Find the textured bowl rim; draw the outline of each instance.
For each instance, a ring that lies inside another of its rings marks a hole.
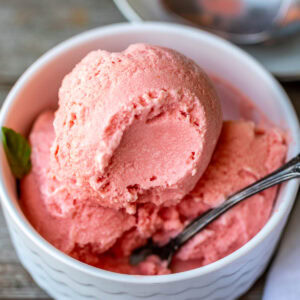
[[[272,215],[264,227],[247,243],[239,249],[227,256],[215,262],[205,266],[188,271],[167,275],[141,276],[122,274],[107,271],[88,265],[70,257],[54,247],[38,234],[26,219],[22,213],[15,207],[8,194],[4,182],[3,167],[1,163],[0,168],[0,190],[1,202],[23,234],[49,255],[63,263],[81,272],[100,278],[104,278],[111,281],[138,284],[148,284],[173,282],[190,279],[210,273],[219,270],[247,253],[263,241],[279,223],[285,216],[293,204],[296,196],[299,184],[299,180],[294,180],[287,183],[284,196],[286,200],[281,205],[276,214]],[[71,48],[100,36],[104,37],[115,33],[136,32],[143,32],[145,33],[166,31],[174,33],[182,33],[189,36],[197,36],[214,44],[220,48],[232,52],[234,56],[238,56],[244,60],[245,64],[252,67],[278,95],[278,100],[287,109],[292,126],[290,128],[299,138],[293,143],[291,155],[295,155],[300,150],[300,135],[299,123],[293,107],[288,97],[282,88],[274,78],[257,62],[244,51],[224,40],[211,34],[198,29],[192,28],[184,25],[172,24],[161,22],[145,22],[143,23],[123,23],[115,24],[93,29],[82,33],[71,38],[59,44],[47,52],[28,68],[19,79],[7,96],[0,113],[0,126],[4,125],[6,120],[6,116],[13,104],[18,93],[22,88],[39,69],[58,55]]]

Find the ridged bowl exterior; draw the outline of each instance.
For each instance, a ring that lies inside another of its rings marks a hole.
[[[278,226],[258,247],[254,248],[244,256],[223,268],[209,274],[200,275],[195,278],[172,283],[162,283],[152,284],[148,286],[132,284],[128,284],[121,285],[107,280],[86,274],[79,274],[77,270],[63,263],[44,252],[39,246],[32,243],[13,222],[9,214],[4,210],[9,230],[14,246],[23,265],[29,272],[37,283],[51,295],[54,299],[102,299],[113,300],[117,299],[128,300],[138,299],[157,300],[169,299],[174,300],[227,300],[234,299],[246,292],[264,270],[270,259],[285,223],[284,219]]]

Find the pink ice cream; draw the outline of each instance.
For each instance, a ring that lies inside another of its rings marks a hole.
[[[30,136],[33,153],[33,170],[21,183],[22,198],[21,200],[25,214],[39,233],[55,246],[66,253],[82,261],[98,267],[116,272],[132,274],[166,274],[170,272],[178,272],[202,266],[215,261],[229,254],[239,248],[252,238],[263,226],[269,218],[276,194],[276,187],[254,196],[225,214],[190,241],[178,252],[169,271],[163,263],[153,256],[135,268],[128,264],[128,258],[133,249],[144,244],[150,236],[158,243],[166,243],[168,239],[181,231],[192,219],[224,201],[226,196],[262,177],[281,165],[285,155],[286,147],[282,132],[276,129],[265,130],[256,128],[253,122],[239,121],[224,122],[223,128],[216,151],[208,168],[193,190],[179,204],[169,207],[158,207],[151,203],[139,205],[136,215],[131,215],[121,210],[116,210],[89,203],[88,199],[74,198],[66,189],[64,183],[49,179],[49,150],[54,138],[53,125],[53,112],[46,112],[37,119]]]
[[[210,164],[205,173],[195,188],[178,206],[180,218],[190,220],[201,214],[208,209],[215,207],[221,203],[230,195],[273,171],[282,165],[286,152],[286,145],[283,133],[277,129],[264,129],[255,127],[253,122],[239,121],[241,122],[225,122],[222,131],[217,148]],[[178,253],[173,266],[173,272],[182,271],[211,263],[233,252],[242,246],[258,233],[265,224],[270,216],[278,187],[273,187],[248,199],[229,211],[214,222],[185,245]]]
[[[210,225],[181,248],[176,255],[170,269],[154,255],[134,268],[127,261],[134,249],[146,243],[149,237],[162,245],[178,233],[196,217],[223,202],[227,196],[271,172],[282,164],[287,149],[284,135],[279,129],[258,127],[253,121],[225,121],[222,126],[220,106],[210,80],[194,63],[176,52],[163,48],[145,45],[133,45],[122,53],[92,52],[66,77],[60,90],[59,108],[56,113],[49,111],[42,113],[36,120],[29,137],[32,148],[32,170],[21,182],[21,204],[28,219],[40,234],[58,249],[79,260],[97,267],[119,273],[147,275],[164,274],[183,271],[203,266],[222,258],[244,245],[264,226],[270,216],[276,195],[276,187],[254,196],[235,207]],[[243,107],[250,107],[242,96],[218,79],[215,83],[223,106],[235,106],[224,117],[250,117],[254,106],[245,114],[241,113]]]
[[[216,150],[206,171],[192,192],[187,195],[178,205],[167,208],[162,208],[157,211],[148,209],[147,213],[143,212],[142,222],[147,222],[148,234],[158,243],[164,244],[173,236],[179,233],[189,222],[209,209],[215,207],[223,202],[227,196],[248,185],[268,174],[281,165],[284,159],[286,151],[286,146],[283,134],[280,130],[274,129],[265,130],[254,126],[254,122],[244,121],[228,121],[224,123]],[[276,194],[277,188],[273,187],[243,202],[219,218],[181,248],[175,257],[171,266],[171,272],[179,272],[203,266],[225,257],[242,246],[258,233],[265,224],[270,216]],[[152,274],[153,268],[160,273],[168,271],[162,263],[158,269],[154,256],[137,268],[131,267],[128,263],[128,257],[133,250],[146,242],[142,240],[140,231],[143,227],[138,225],[135,229],[124,234],[104,257],[100,257],[95,265],[102,268],[116,272],[139,274],[143,269],[144,274]]]
[[[61,181],[66,182],[73,195],[80,198],[88,198],[103,206],[117,209],[124,208],[131,214],[135,213],[137,203],[149,203],[169,205],[176,203],[193,188],[208,165],[220,132],[222,121],[220,104],[209,78],[193,61],[170,49],[136,43],[121,53],[111,53],[100,50],[92,52],[83,59],[63,81],[59,94],[59,108],[56,113],[54,124],[55,138],[52,148],[53,163],[52,167],[53,173]]]
[[[32,171],[21,181],[22,203],[27,216],[33,225],[39,232],[43,236],[51,243],[66,253],[70,253],[76,247],[84,247],[90,245],[92,250],[98,253],[108,250],[122,234],[131,228],[135,225],[135,218],[121,211],[103,207],[96,203],[91,203],[88,199],[75,197],[69,193],[66,185],[53,178],[50,166],[50,148],[55,138],[53,126],[54,113],[51,110],[40,115],[36,121],[30,135],[30,142],[32,146]]]

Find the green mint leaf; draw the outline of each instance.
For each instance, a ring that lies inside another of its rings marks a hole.
[[[31,147],[27,140],[20,134],[16,132],[12,129],[6,127],[2,127],[2,140],[7,159],[10,166],[12,172],[17,179],[21,179],[30,171],[31,167],[31,162],[30,158],[31,152]]]

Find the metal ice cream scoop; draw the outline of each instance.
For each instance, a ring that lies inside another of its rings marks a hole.
[[[262,42],[268,40],[274,40],[294,34],[296,32],[300,32],[300,0],[202,0],[162,0],[167,10],[177,17],[178,21],[189,22],[189,23],[211,31],[227,39],[240,44],[250,44]]]
[[[179,248],[187,242],[209,224],[231,208],[249,197],[275,185],[276,185],[288,180],[300,177],[300,153],[297,156],[275,171],[261,179],[228,197],[227,200],[217,207],[208,211],[202,215],[196,218],[180,233],[169,241],[166,245],[162,246],[157,245],[150,239],[146,245],[135,250],[130,257],[130,264],[135,265],[144,260],[150,255],[156,255],[170,264],[173,256]]]

